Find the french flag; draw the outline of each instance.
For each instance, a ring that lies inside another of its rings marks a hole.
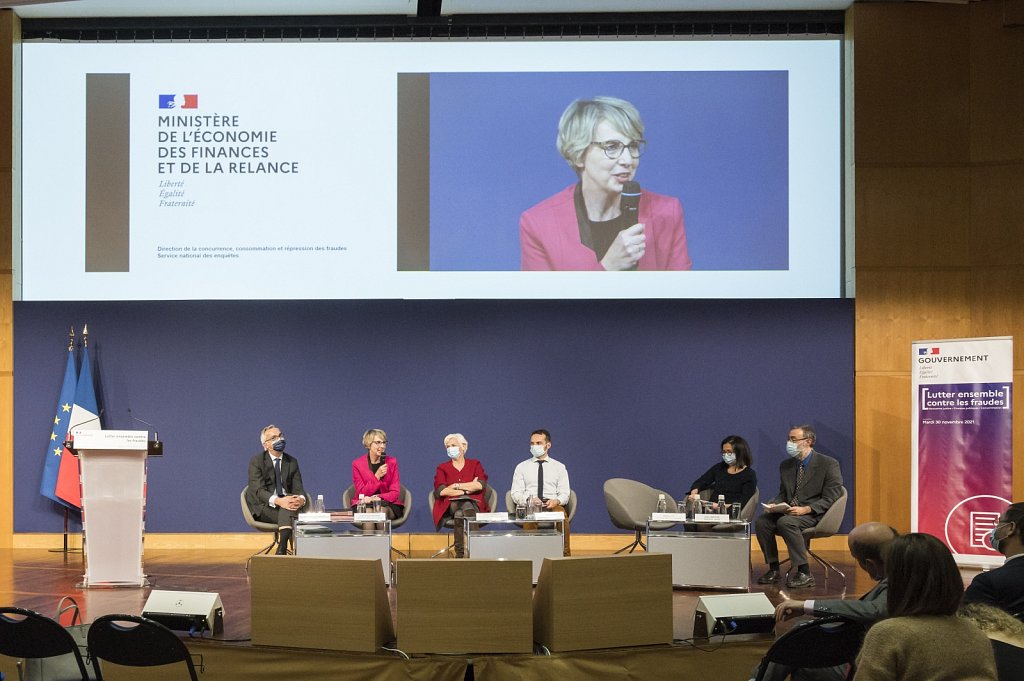
[[[170,94],[161,94],[159,97],[159,109],[198,109],[198,94],[186,94],[182,95]]]

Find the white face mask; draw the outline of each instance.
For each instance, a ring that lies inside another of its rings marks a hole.
[[[540,458],[544,456],[546,450],[544,445],[531,445],[530,449],[531,455],[535,458]]]
[[[786,446],[786,451],[789,456],[794,458],[798,456],[800,452],[799,447],[797,443],[792,441],[787,441]]]
[[[447,454],[450,459],[454,460],[458,458],[461,450],[458,446],[451,446],[446,449]]]
[[[722,457],[723,461],[728,465],[733,465],[736,461],[736,457],[735,453],[727,452],[723,452]]]

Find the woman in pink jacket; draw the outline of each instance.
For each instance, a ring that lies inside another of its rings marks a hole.
[[[387,435],[382,429],[368,429],[363,436],[363,445],[367,450],[367,455],[356,458],[352,464],[352,473],[354,488],[352,503],[353,507],[357,505],[361,496],[367,503],[380,499],[382,510],[386,513],[388,518],[394,520],[402,515],[403,509],[398,465],[395,457],[386,455]]]
[[[596,97],[573,101],[560,118],[557,142],[559,151],[578,176],[579,181],[524,212],[520,220],[521,268],[527,270],[689,270],[692,265],[688,252],[681,204],[676,198],[641,190],[634,178],[645,146],[644,129],[639,113],[631,103],[614,97]]]

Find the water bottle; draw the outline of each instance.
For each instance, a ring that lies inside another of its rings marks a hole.
[[[728,514],[728,510],[725,505],[725,497],[723,493],[718,496],[718,513],[723,514],[721,513]]]
[[[325,508],[324,499],[323,495],[317,495],[316,501],[314,507],[314,512],[319,513],[325,513]]]
[[[358,513],[366,513],[366,507],[365,496],[364,494],[360,494],[358,499],[357,510]]]
[[[664,494],[659,494],[659,496],[656,508],[656,513],[667,513],[667,502],[666,498]]]

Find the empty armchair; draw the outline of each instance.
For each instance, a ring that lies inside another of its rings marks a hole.
[[[655,509],[660,495],[664,494],[670,509],[676,509],[676,502],[668,493],[637,481],[620,478],[606,480],[603,487],[607,511],[613,525],[621,529],[632,530],[635,534],[633,542],[614,553],[618,554],[627,551],[631,553],[639,546],[645,550],[647,548],[643,541],[643,534],[646,530],[649,517]],[[660,529],[671,527],[671,522],[651,525]]]

